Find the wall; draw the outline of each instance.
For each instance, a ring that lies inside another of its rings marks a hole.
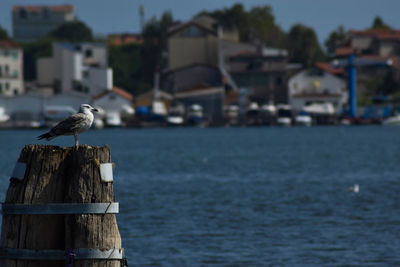
[[[218,66],[218,39],[214,36],[210,35],[206,37],[192,37],[188,38],[182,37],[173,37],[169,38],[168,42],[169,50],[169,70],[173,70],[190,65],[198,63],[204,64],[208,64],[214,66]]]
[[[337,111],[341,113],[342,105],[347,103],[348,95],[347,89],[345,81],[327,72],[322,72],[323,75],[309,75],[308,70],[304,70],[290,78],[288,83],[289,87],[289,102],[294,110],[301,110],[307,102],[313,102],[317,101],[322,102],[329,102],[333,103]]]
[[[1,90],[0,91],[0,95],[12,96],[18,94],[16,95],[24,93],[23,80],[23,70],[22,66],[23,62],[23,55],[21,49],[9,48],[0,48],[0,86]]]

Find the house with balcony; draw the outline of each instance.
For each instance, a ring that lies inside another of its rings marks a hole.
[[[53,92],[56,94],[81,93],[94,96],[106,89],[110,91],[113,87],[113,77],[112,69],[108,67],[107,50],[105,44],[95,43],[81,43],[77,44],[63,43],[53,43],[53,54],[51,57],[41,58],[37,60],[37,83],[39,87],[44,87],[53,88]]]
[[[7,97],[19,95],[24,92],[23,71],[23,52],[18,44],[10,40],[0,40],[0,96],[7,96]]]
[[[317,115],[334,115],[338,115],[342,114],[344,105],[347,105],[348,99],[348,92],[346,82],[345,80],[336,76],[337,73],[341,73],[344,69],[334,69],[327,63],[317,63],[314,67],[302,70],[289,78],[288,83],[289,92],[288,93],[289,103],[294,111],[297,112],[307,110],[311,112],[318,113]]]
[[[31,42],[36,41],[48,35],[52,31],[64,23],[76,20],[74,6],[66,4],[68,5],[18,5],[13,7],[12,12],[12,24],[13,38],[19,42]]]

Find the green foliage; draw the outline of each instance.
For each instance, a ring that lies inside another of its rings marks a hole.
[[[371,29],[391,29],[391,27],[383,22],[383,20],[378,16],[377,15],[374,19],[374,20],[370,28]]]
[[[68,22],[63,24],[51,32],[50,31],[49,37],[53,38],[60,41],[73,42],[71,43],[82,42],[89,42],[93,40],[93,37],[92,30],[82,22],[78,21],[74,21],[72,22]]]
[[[238,29],[240,40],[244,42],[261,42],[263,45],[275,47],[284,47],[285,38],[286,36],[283,30],[276,24],[272,9],[269,5],[259,6],[254,7],[249,11],[245,10],[242,4],[236,4],[231,7],[222,10],[218,10],[211,12],[204,11],[198,14],[198,16],[205,15],[213,17],[223,28],[230,29]]]
[[[7,30],[1,27],[1,24],[0,26],[0,40],[5,40],[9,39],[9,36]]]
[[[42,57],[47,57],[51,56],[52,52],[52,44],[53,40],[49,38],[45,38],[35,42],[29,43],[25,43],[19,44],[22,46],[24,57],[24,66],[23,64],[24,72],[24,79],[27,81],[31,81],[36,79],[37,70],[36,69],[36,60]]]
[[[386,72],[385,76],[384,76],[382,81],[378,86],[378,93],[385,95],[390,95],[400,90],[400,86],[399,81],[398,83],[394,77],[393,72],[393,71],[390,67]]]
[[[288,36],[287,43],[287,47],[289,54],[289,61],[293,62],[302,63],[305,67],[309,67],[313,65],[317,61],[323,60],[325,56],[319,44],[316,34],[312,28],[305,26],[301,24],[295,24],[290,30]]]
[[[346,39],[346,34],[342,25],[340,25],[337,30],[332,31],[329,36],[325,42],[325,46],[328,53],[331,54],[335,53],[336,48],[343,44]]]
[[[135,94],[140,93],[146,90],[150,85],[142,83],[140,74],[141,72],[141,67],[143,63],[141,55],[142,45],[132,44],[127,45],[119,46],[113,46],[108,48],[109,65],[113,70],[113,80],[115,85]]]
[[[165,58],[163,56],[163,51],[167,51],[168,33],[168,28],[174,24],[173,18],[170,12],[165,12],[160,19],[160,20],[154,17],[147,22],[143,30],[144,44],[142,45],[127,45],[109,48],[109,65],[113,69],[115,85],[129,91],[134,94],[139,94],[153,88],[154,73],[156,69],[165,67],[167,63]]]

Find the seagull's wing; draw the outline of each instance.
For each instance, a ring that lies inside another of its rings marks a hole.
[[[85,124],[86,118],[85,114],[81,113],[77,113],[72,115],[59,123],[51,129],[51,132],[58,136],[58,135],[62,135],[70,133],[72,133],[83,125]]]

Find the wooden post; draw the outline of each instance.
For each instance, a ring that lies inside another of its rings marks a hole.
[[[102,147],[79,146],[78,148],[62,148],[55,146],[33,145],[26,145],[22,150],[18,161],[26,164],[24,179],[11,178],[6,197],[5,204],[17,204],[82,203],[114,203],[113,183],[102,181],[100,171],[100,163],[111,163],[110,150],[108,146]],[[2,223],[0,248],[12,248],[36,250],[58,250],[67,251],[71,249],[86,249],[90,248],[103,250],[116,249],[121,249],[121,240],[115,215],[107,213],[108,214],[64,214],[18,215],[4,214]],[[67,266],[64,260],[38,260],[4,259],[0,261],[0,266],[20,267],[43,266]],[[114,267],[120,266],[120,260],[91,260],[75,260],[74,266],[110,266]]]

